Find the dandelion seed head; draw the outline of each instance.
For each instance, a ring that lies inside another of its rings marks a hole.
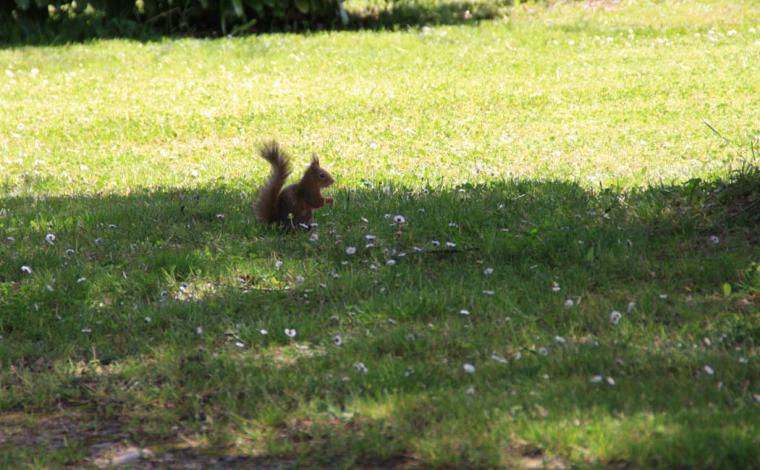
[[[357,250],[356,247],[352,246],[350,246],[346,248],[345,251],[347,255],[353,255],[355,254]]]
[[[368,373],[368,369],[364,363],[362,362],[356,362],[353,366],[355,371],[358,373],[364,374]]]
[[[622,318],[622,314],[618,311],[617,310],[613,310],[610,314],[609,318],[611,323],[614,325],[618,325]]]
[[[22,265],[20,269],[23,274],[27,274],[27,275],[32,273],[32,268],[26,265]]]
[[[54,244],[54,243],[56,239],[56,235],[52,233],[48,233],[45,238],[47,243],[52,244],[50,245]]]
[[[295,337],[297,334],[296,330],[294,329],[287,329],[287,327],[284,331],[285,335],[291,338]]]
[[[483,274],[487,276],[489,276],[494,273],[494,269],[490,267],[488,267],[484,269]]]
[[[574,302],[573,300],[568,298],[568,299],[565,300],[564,304],[565,308],[571,308],[574,306]]]
[[[406,220],[404,216],[399,214],[399,215],[394,216],[394,222],[397,224],[403,224],[407,221]]]

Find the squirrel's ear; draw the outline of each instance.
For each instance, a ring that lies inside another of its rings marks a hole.
[[[315,154],[313,154],[312,157],[311,165],[315,167],[319,167],[320,165],[318,156]]]

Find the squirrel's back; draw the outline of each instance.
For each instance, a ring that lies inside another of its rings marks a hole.
[[[254,204],[254,209],[257,219],[262,222],[271,223],[278,221],[279,215],[278,205],[280,193],[291,171],[288,155],[282,150],[276,141],[271,141],[262,145],[259,149],[260,156],[268,161],[273,168],[268,181],[261,189]]]

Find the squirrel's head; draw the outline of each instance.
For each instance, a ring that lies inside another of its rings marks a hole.
[[[317,156],[313,156],[312,160],[304,175],[304,179],[308,180],[311,184],[320,188],[325,188],[333,184],[334,180],[328,172],[320,166],[319,160]]]

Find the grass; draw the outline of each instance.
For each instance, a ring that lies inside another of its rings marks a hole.
[[[98,448],[132,445],[150,450],[141,463],[155,465],[341,467],[607,467],[752,468],[760,457],[757,344],[760,338],[757,141],[760,103],[755,86],[760,54],[757,3],[719,1],[584,3],[515,7],[506,20],[400,31],[270,35],[220,40],[105,41],[54,47],[19,47],[0,50],[0,176],[0,468],[98,465]],[[315,152],[336,178],[335,207],[319,210],[316,234],[285,235],[254,223],[249,203],[268,170],[252,153],[256,143],[274,136],[291,150],[301,168]]]

